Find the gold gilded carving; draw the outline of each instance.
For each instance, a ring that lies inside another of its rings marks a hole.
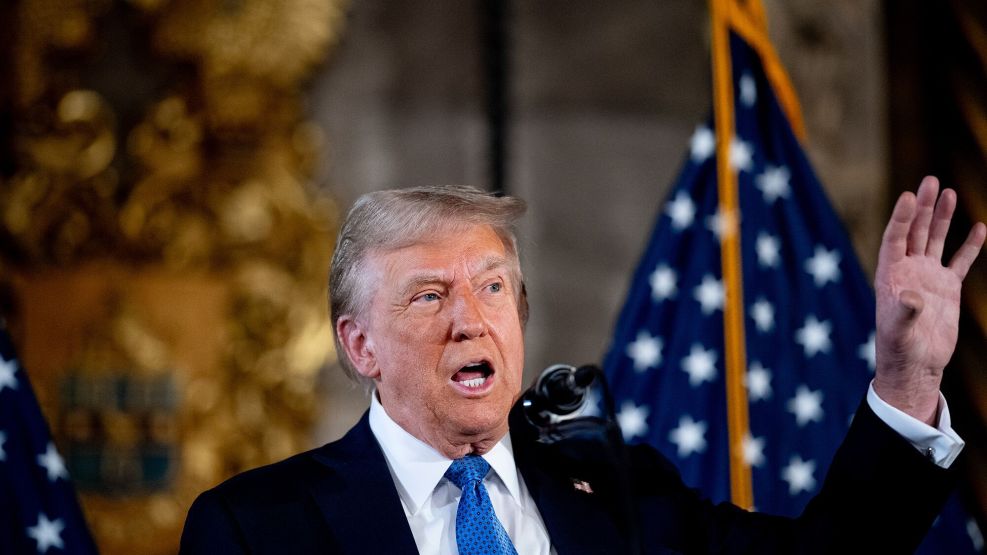
[[[17,162],[16,171],[0,183],[0,280],[13,282],[21,312],[11,316],[24,331],[21,352],[35,379],[38,396],[70,463],[89,522],[103,553],[173,553],[188,505],[199,492],[235,472],[276,460],[311,446],[309,434],[318,406],[317,377],[333,351],[323,286],[337,218],[332,200],[311,193],[308,182],[324,141],[320,129],[302,118],[300,86],[335,43],[343,20],[344,3],[332,0],[240,1],[132,0],[126,3],[74,0],[25,0],[19,3],[13,80],[16,103],[13,144]],[[127,99],[128,112],[116,105],[120,92],[108,93],[67,60],[94,59],[107,49],[101,33],[108,24],[129,25],[156,58],[139,63],[170,66],[170,81],[139,87],[157,96]]]
[[[325,55],[325,51],[336,38],[344,16],[342,3],[322,0],[284,0],[276,3],[263,0],[172,0],[160,14],[154,37],[155,47],[165,55],[195,60],[201,81],[203,99],[210,120],[217,129],[265,126],[269,120],[291,119],[294,106],[277,100],[282,94],[292,92],[297,85]]]
[[[52,82],[65,78],[64,73],[49,66],[46,61],[54,53],[76,51],[90,47],[95,37],[94,17],[106,11],[109,0],[33,0],[19,2],[17,8],[17,37],[13,46],[13,57],[15,72],[15,83],[14,98],[19,107],[33,106],[41,100],[45,94],[50,92]]]
[[[35,261],[66,263],[78,255],[89,255],[96,242],[115,242],[110,201],[117,190],[118,180],[115,170],[110,166],[116,145],[112,112],[104,100],[95,92],[86,90],[71,90],[62,96],[51,110],[41,105],[32,110],[24,124],[25,131],[16,137],[15,143],[22,160],[22,170],[13,176],[0,193],[3,209],[3,224],[26,252],[20,253]]]
[[[116,145],[112,128],[113,114],[98,93],[87,90],[73,90],[64,95],[59,102],[53,116],[49,132],[36,136],[25,137],[24,148],[36,166],[53,174],[76,180],[85,180],[93,177],[107,169],[113,158]]]

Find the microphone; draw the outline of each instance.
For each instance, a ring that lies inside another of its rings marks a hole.
[[[516,442],[516,454],[520,457],[538,457],[557,468],[599,469],[602,485],[612,484],[619,513],[629,546],[628,552],[635,555],[641,553],[638,511],[630,481],[630,466],[627,450],[614,410],[614,403],[602,370],[594,365],[585,365],[578,368],[563,364],[556,364],[544,370],[531,388],[526,391],[511,410],[511,430],[532,443],[538,451],[528,451],[527,442]],[[593,385],[600,396],[601,414],[588,415],[581,411],[589,402]]]
[[[536,382],[522,397],[522,405],[529,420],[536,425],[545,425],[550,424],[579,410],[586,402],[591,385],[600,371],[594,366],[588,365],[577,368],[563,364],[556,364],[545,369]]]

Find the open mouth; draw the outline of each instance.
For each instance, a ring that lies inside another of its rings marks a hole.
[[[452,376],[452,380],[463,386],[470,388],[478,388],[482,387],[493,373],[492,367],[485,361],[479,362],[466,365]]]

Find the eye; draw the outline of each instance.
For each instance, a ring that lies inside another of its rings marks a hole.
[[[420,294],[413,298],[413,302],[433,302],[437,301],[441,298],[439,294],[435,292],[429,291]]]
[[[500,292],[503,288],[503,283],[499,282],[493,282],[495,283],[491,283],[488,287],[489,291],[496,293]]]

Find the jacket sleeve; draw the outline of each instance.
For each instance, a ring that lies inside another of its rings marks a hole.
[[[863,402],[846,437],[835,455],[822,488],[799,517],[793,519],[749,512],[727,503],[713,504],[682,483],[677,471],[669,461],[650,448],[634,448],[631,459],[634,475],[654,477],[638,481],[648,484],[649,491],[639,497],[643,548],[646,554],[655,543],[690,553],[913,553],[943,506],[955,483],[956,471],[942,469],[926,458],[876,416]]]
[[[820,494],[811,501],[797,522],[800,533],[815,542],[831,537],[833,541],[862,551],[892,553],[911,553],[915,551],[944,505],[956,482],[958,464],[945,470],[924,456],[905,439],[880,420],[865,401],[857,411],[851,428],[835,456]]]

